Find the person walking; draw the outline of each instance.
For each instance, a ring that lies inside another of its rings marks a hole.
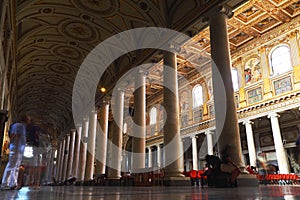
[[[9,145],[9,157],[2,179],[1,190],[21,189],[20,188],[22,187],[18,185],[18,178],[19,168],[21,164],[24,151],[26,143],[26,128],[28,124],[29,124],[31,120],[30,116],[26,115],[24,115],[21,119],[19,123],[13,123],[10,128],[9,131],[10,144]]]

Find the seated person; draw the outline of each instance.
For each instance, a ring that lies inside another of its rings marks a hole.
[[[231,174],[230,185],[235,187],[237,186],[236,181],[236,179],[240,173],[239,167],[233,162],[230,156],[232,153],[232,147],[228,146],[227,146],[221,154],[221,166],[220,168],[222,172],[226,172]]]
[[[207,176],[207,182],[208,186],[212,186],[215,185],[215,180],[218,175],[220,172],[220,167],[221,161],[219,157],[212,155],[206,155],[205,159],[207,163],[207,168],[203,174],[203,176]],[[201,181],[203,187],[203,178],[201,178]]]

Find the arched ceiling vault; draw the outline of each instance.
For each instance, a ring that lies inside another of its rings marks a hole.
[[[130,29],[142,27],[164,27],[177,30],[192,36],[197,35],[198,46],[205,49],[209,52],[209,35],[207,30],[197,34],[208,25],[201,21],[201,15],[219,2],[224,3],[233,8],[246,2],[243,7],[238,9],[235,17],[228,22],[231,48],[236,49],[246,42],[285,22],[290,20],[299,14],[299,1],[283,0],[250,1],[242,0],[168,0],[164,1],[160,0],[41,0],[16,0],[16,28],[15,32],[16,46],[17,85],[18,89],[16,110],[21,114],[26,112],[46,124],[61,132],[73,127],[72,108],[72,94],[73,84],[79,67],[89,52],[100,43],[111,36]],[[117,81],[131,66],[132,62],[139,63],[146,61],[152,62],[154,60],[158,61],[162,58],[155,51],[146,51],[142,52],[133,52],[118,59],[106,72],[105,77],[101,77],[102,84],[107,85]],[[178,72],[186,75],[196,66],[197,62],[189,65],[183,60]],[[161,88],[154,84],[146,87],[151,97],[157,94]],[[155,79],[160,72],[154,68],[150,75],[150,79]],[[102,94],[95,94],[100,98]]]

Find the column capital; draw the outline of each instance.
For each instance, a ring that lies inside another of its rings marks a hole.
[[[263,46],[262,46],[258,48],[258,52],[261,54],[266,52],[267,47],[265,45]]]
[[[242,57],[238,57],[232,64],[232,66],[236,67],[242,64]]]
[[[207,15],[202,18],[202,22],[208,22],[211,15],[212,16],[213,16],[217,14],[223,14],[229,18],[233,17],[234,13],[231,8],[225,5],[221,5],[217,6],[209,12],[208,13]]]
[[[83,120],[84,122],[89,121],[89,118],[87,116],[83,118]]]
[[[296,31],[292,31],[289,35],[288,33],[288,38],[291,39],[295,38],[299,32],[299,30],[294,30]]]
[[[109,105],[110,101],[109,99],[105,99],[107,100],[102,100],[101,103],[101,105]]]
[[[203,133],[206,135],[210,134],[213,135],[214,134],[214,130],[207,130]]]
[[[196,138],[198,138],[197,134],[192,135],[190,137],[191,139]]]
[[[277,113],[270,113],[270,115],[269,113],[267,117],[270,118],[279,118],[281,116]]]
[[[93,111],[92,109],[90,113],[93,114],[97,114],[99,112],[95,109],[93,109]]]
[[[250,124],[252,124],[250,125],[254,124],[254,122],[248,119],[244,120],[242,123],[244,124],[242,125]]]
[[[75,128],[71,129],[72,134],[74,131],[76,134],[76,129]]]
[[[82,124],[76,124],[76,126],[75,124],[76,128],[82,127]]]
[[[127,88],[119,88],[121,87],[117,88],[117,91],[120,93],[125,93],[126,89]]]

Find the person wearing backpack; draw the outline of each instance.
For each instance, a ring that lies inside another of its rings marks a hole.
[[[18,178],[19,168],[21,164],[24,151],[26,143],[26,128],[28,124],[29,124],[31,120],[30,116],[26,115],[23,115],[19,123],[14,123],[10,126],[9,133],[10,144],[9,145],[9,157],[2,179],[1,190],[6,190],[19,189],[22,187],[18,185]]]

